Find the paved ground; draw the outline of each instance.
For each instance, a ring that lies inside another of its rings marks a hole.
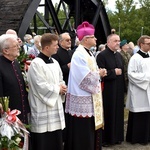
[[[103,148],[103,150],[150,150],[150,144],[146,146],[142,146],[138,144],[133,145],[129,144],[128,144],[125,142],[123,143],[122,144],[118,146],[114,146],[107,148]]]
[[[125,142],[124,141],[121,145],[117,145],[109,147],[106,148],[106,147],[101,148],[104,150],[150,150],[150,142],[148,145],[144,146],[139,144],[135,144],[133,145],[129,143]],[[125,127],[124,131],[125,129],[125,134],[126,136],[127,122],[128,121],[125,121],[124,129]]]

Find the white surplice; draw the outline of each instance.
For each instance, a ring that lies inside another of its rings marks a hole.
[[[37,133],[41,133],[49,131],[54,131],[60,129],[64,129],[65,125],[64,115],[62,103],[64,101],[65,97],[66,96],[61,96],[59,93],[60,89],[59,85],[61,84],[65,84],[63,80],[62,73],[61,69],[57,61],[54,58],[53,61],[55,63],[50,63],[46,64],[41,58],[36,57],[31,63],[28,73],[29,91],[29,102],[31,109],[31,131]]]
[[[132,112],[141,112],[150,111],[150,57],[148,58],[144,58],[140,55],[137,53],[135,54],[134,54],[130,60],[128,67],[128,72],[129,82],[127,99],[126,108],[130,110]]]
[[[82,117],[90,117],[95,116],[95,120],[96,129],[100,127],[103,122],[102,105],[101,89],[100,82],[99,70],[94,57],[91,52],[88,53],[85,48],[81,45],[80,44],[73,55],[71,62],[71,66],[69,75],[68,88],[66,100],[66,107],[65,111],[73,116]],[[98,111],[99,115],[96,115]],[[90,55],[89,53],[91,53],[91,57]]]

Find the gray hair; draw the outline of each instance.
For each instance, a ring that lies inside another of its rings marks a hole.
[[[9,47],[11,43],[10,39],[14,39],[12,40],[16,39],[17,41],[17,36],[12,34],[2,34],[0,37],[0,53],[2,53],[3,49],[4,49]]]
[[[24,40],[25,42],[31,38],[32,38],[32,35],[28,34],[27,33],[24,37]]]
[[[65,32],[59,35],[59,41],[63,40],[65,38],[62,36],[66,35],[70,35],[69,36],[71,35],[67,32]]]
[[[120,36],[116,34],[111,34],[107,36],[107,42],[114,36]]]
[[[100,51],[102,50],[105,49],[105,44],[100,44],[98,48],[99,52]]]
[[[42,36],[40,35],[35,35],[34,38],[34,42],[39,40],[39,38],[40,40]]]

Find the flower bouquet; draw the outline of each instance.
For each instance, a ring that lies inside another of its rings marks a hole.
[[[20,51],[20,57],[19,55],[17,59],[18,61],[19,62],[22,73],[26,86],[26,90],[28,91],[28,87],[27,74],[31,61],[35,58],[35,56],[31,54],[29,55],[24,52],[25,51]]]
[[[35,56],[31,54],[29,55],[24,52],[25,51],[20,51],[20,57],[19,55],[17,59],[20,64],[20,65],[22,72],[27,71],[28,71],[28,67],[33,59],[35,58]]]
[[[18,109],[17,111],[16,109],[11,111],[8,107],[9,105],[9,98],[7,97],[0,97],[0,104],[1,104],[0,108],[1,112],[0,125],[0,150],[28,150],[28,132],[22,123],[17,116],[18,115],[21,113]],[[22,143],[22,139],[24,140],[24,144]]]

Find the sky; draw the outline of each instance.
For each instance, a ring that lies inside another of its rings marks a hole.
[[[113,11],[115,11],[115,0],[108,0],[108,5],[105,7],[108,8]]]
[[[115,6],[116,8],[115,4],[116,6],[115,1],[117,0],[108,0],[108,5],[105,7],[113,11],[115,11]],[[138,3],[138,0],[134,0],[134,4],[135,2],[136,4],[137,9],[139,6],[137,3]]]
[[[107,6],[110,10],[110,7],[113,12],[115,9],[115,0],[108,0],[108,5]],[[58,3],[59,3],[60,0],[52,0],[53,4]],[[42,8],[38,8],[38,9],[41,13],[41,10],[43,12]],[[41,4],[44,3],[44,0],[41,0]]]
[[[113,11],[115,11],[115,1],[117,0],[108,0],[108,5],[105,7]],[[52,0],[53,4],[58,3],[59,3],[60,0]],[[44,12],[44,8],[42,11],[42,8],[38,8],[38,9],[40,12]],[[41,0],[41,4],[44,3],[44,0]],[[135,2],[138,2],[138,0],[135,0]]]

